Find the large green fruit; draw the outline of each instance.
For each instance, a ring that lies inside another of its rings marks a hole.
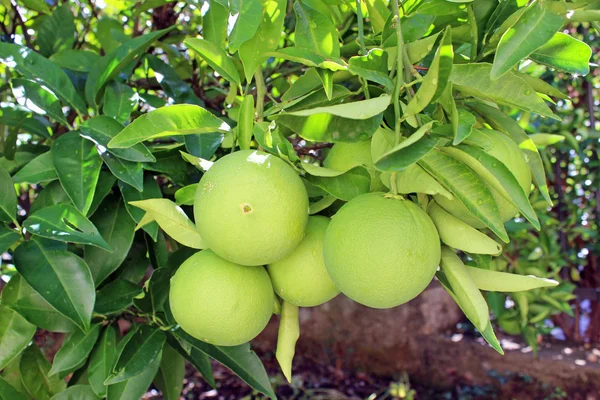
[[[411,201],[399,199],[380,193],[369,193],[357,197],[343,206],[333,218],[325,234],[324,247],[324,257],[327,270],[332,279],[341,292],[361,304],[375,308],[390,308],[407,302],[423,291],[432,279],[439,264],[441,251],[438,233],[429,216]]]
[[[515,142],[502,132],[485,129],[483,130],[474,130],[472,134],[479,143],[487,143],[485,150],[487,154],[494,157],[504,164],[513,174],[523,189],[526,195],[530,195],[532,179],[530,169],[521,150]],[[498,207],[501,219],[504,223],[514,217],[518,210],[509,200],[510,196],[497,180],[479,161],[465,153],[460,153],[460,160],[466,164],[478,174],[489,188]],[[438,194],[434,197],[437,203],[454,216],[476,228],[482,228],[487,227],[484,223],[472,215],[462,203],[456,198],[451,200]]]
[[[261,151],[245,150],[230,154],[220,159],[206,172],[200,181],[194,204],[195,221],[201,235],[210,249],[223,258],[238,264],[253,266],[268,264],[283,258],[296,248],[304,236],[307,222],[309,205],[305,186],[293,168],[280,159]]]
[[[231,346],[242,344],[254,338],[263,330],[272,315],[274,298],[273,290],[267,271],[262,267],[241,266],[223,259],[210,250],[204,250],[193,255],[182,264],[171,280],[169,299],[172,314],[182,329],[197,339],[216,345]]]
[[[387,190],[380,179],[380,172],[375,169],[371,155],[371,141],[358,141],[360,142],[337,143],[332,147],[324,161],[323,165],[328,168],[340,171],[346,171],[357,166],[365,166],[371,177],[371,184],[370,191],[376,191]]]
[[[321,216],[310,216],[308,222],[305,237],[297,248],[290,254],[283,259],[271,264],[267,268],[276,293],[287,302],[304,307],[310,307],[320,305],[334,298],[339,292],[327,272],[323,257],[323,243],[325,232],[330,222],[329,218]]]

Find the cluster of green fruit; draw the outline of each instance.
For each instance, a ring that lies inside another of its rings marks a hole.
[[[344,171],[358,165],[365,166],[371,175],[371,192],[354,198],[342,206],[333,217],[309,216],[309,201],[305,185],[293,168],[278,157],[259,151],[249,150],[237,151],[218,160],[202,177],[196,195],[194,211],[196,225],[207,247],[184,262],[171,280],[170,305],[174,318],[183,329],[196,338],[217,345],[231,346],[248,342],[264,329],[274,310],[275,294],[285,301],[300,307],[317,306],[330,300],[341,292],[358,303],[375,308],[391,308],[407,302],[422,292],[434,277],[442,257],[441,241],[453,248],[480,254],[499,254],[502,246],[473,227],[483,227],[457,200],[438,195],[424,207],[399,195],[384,194],[390,178],[375,170],[372,160],[371,142],[334,144],[324,163],[325,167]],[[478,131],[490,144],[488,152],[511,169],[526,192],[530,191],[531,179],[528,167],[519,148],[502,133],[491,131]],[[465,161],[491,187],[505,221],[514,216],[517,210],[506,199],[506,192],[486,170],[479,169],[475,159]]]

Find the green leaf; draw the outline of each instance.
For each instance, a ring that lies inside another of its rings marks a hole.
[[[238,71],[235,66],[232,60],[223,49],[219,47],[210,41],[198,38],[189,38],[184,41],[184,45],[196,53],[209,64],[210,67],[229,82],[234,83],[238,86],[242,83],[241,82]]]
[[[423,79],[422,83],[414,98],[409,102],[405,112],[405,116],[411,115],[415,115],[424,109],[427,105],[441,96],[446,86],[451,75],[454,55],[452,44],[452,37],[449,25],[444,32],[440,43],[433,60],[426,75]]]
[[[266,53],[277,49],[281,36],[282,28],[286,13],[287,2],[284,0],[264,0],[262,3],[262,18],[259,26],[254,36],[242,44],[239,48],[239,56],[243,64],[246,81],[251,82],[253,75],[262,62],[266,59]],[[203,28],[205,38],[210,40],[210,36],[206,33],[206,25]],[[223,6],[218,5],[217,10]]]
[[[42,54],[47,57],[59,51],[72,48],[75,41],[75,25],[74,18],[68,3],[63,4],[54,8],[51,15],[44,18],[40,24],[37,33],[37,43]]]
[[[416,162],[435,147],[439,141],[439,137],[425,136],[430,130],[434,122],[432,121],[423,125],[414,133],[399,144],[379,157],[374,164],[378,170],[390,172],[397,172],[405,169],[412,164]]]
[[[0,225],[0,254],[2,254],[10,248],[17,240],[21,239],[21,235],[16,231],[12,229],[8,228],[3,225]]]
[[[589,65],[592,54],[591,48],[585,43],[573,37],[558,31],[552,38],[530,55],[530,57],[533,61],[570,73],[580,75],[585,75],[589,73]]]
[[[137,94],[130,86],[116,82],[112,82],[107,85],[104,95],[103,110],[104,115],[114,118],[118,122],[123,123],[128,122],[131,114],[138,104],[139,98]]]
[[[477,175],[467,166],[451,157],[439,151],[434,150],[426,154],[418,163],[425,171],[431,175],[456,197],[474,216],[483,222],[503,241],[508,242],[509,239],[499,214],[499,211],[490,191]]]
[[[555,134],[538,133],[529,135],[530,138],[536,146],[537,148],[542,149],[555,144],[563,142],[565,140],[565,136]]]
[[[117,280],[110,282],[97,292],[96,301],[94,311],[100,314],[108,314],[117,313],[132,305],[134,298],[142,293],[142,288],[135,284],[118,278]]]
[[[294,46],[296,47],[288,47],[266,53],[265,56],[279,58],[303,64],[309,67],[317,67],[330,69],[331,71],[346,70],[347,68],[344,61],[338,57],[333,57],[321,55],[310,49]]]
[[[548,107],[544,102],[522,78],[509,71],[500,78],[491,81],[490,74],[492,66],[486,63],[474,63],[472,64],[460,64],[454,65],[450,79],[456,89],[467,95],[491,100],[501,104],[521,109],[525,111],[530,111],[553,119],[560,120]]]
[[[254,97],[251,95],[245,95],[240,108],[237,129],[237,134],[239,146],[243,150],[250,149],[253,134],[254,116]]]
[[[0,168],[0,221],[10,222],[12,221],[16,221],[17,205],[17,196],[13,182],[8,172],[1,167]]]
[[[229,35],[229,51],[233,54],[239,49],[241,45],[252,38],[255,34],[261,21],[262,8],[260,0],[233,0],[230,4],[232,14],[238,14],[234,25]]]
[[[380,33],[384,28],[385,24],[391,13],[388,9],[385,1],[381,0],[367,0],[366,4],[372,29],[375,34]]]
[[[194,368],[199,372],[211,387],[216,388],[216,384],[214,378],[212,370],[211,360],[205,353],[201,352],[195,348],[191,348],[190,350],[186,351],[174,334],[168,334],[167,341],[171,347],[177,351],[182,356],[191,363]]]
[[[82,214],[74,207],[69,204],[56,204],[37,211],[24,221],[23,225],[31,234],[59,241],[91,245],[103,248],[107,250],[111,251],[110,247],[102,237],[95,226]]]
[[[197,191],[198,184],[192,184],[178,189],[175,193],[175,200],[177,205],[192,205],[194,204],[196,189]],[[1,238],[1,233],[0,236]]]
[[[363,166],[357,166],[347,171],[339,171],[303,162],[299,165],[309,174],[305,177],[308,182],[322,189],[327,193],[339,199],[348,201],[357,196],[369,192],[371,181],[371,177],[368,171]]]
[[[326,195],[319,200],[310,204],[309,209],[309,215],[313,215],[318,213],[326,209],[330,206],[337,200],[334,196],[328,195]]]
[[[0,307],[0,368],[4,368],[8,363],[22,352],[28,345],[36,331],[36,327],[15,311],[2,304]],[[4,302],[4,294],[3,297],[3,304]]]
[[[160,366],[160,362],[161,358],[159,353],[159,356],[155,358],[153,362],[146,366],[145,370],[136,376],[124,381],[108,386],[107,395],[107,400],[126,400],[142,398],[147,391],[153,380]]]
[[[143,184],[144,176],[142,163],[123,160],[107,152],[102,152],[100,155],[102,159],[114,176],[121,181],[133,187],[139,191],[143,191]]]
[[[66,382],[60,379],[56,376],[48,377],[48,373],[51,366],[40,350],[34,343],[26,349],[22,355],[19,368],[21,373],[23,384],[29,395],[36,400],[48,400],[54,395],[66,389]]]
[[[48,375],[51,376],[58,374],[60,372],[72,370],[85,361],[92,350],[100,333],[101,324],[95,324],[86,332],[77,330],[69,334],[65,339],[61,347],[54,357],[53,365]]]
[[[318,68],[317,72],[321,81],[324,91],[328,100],[332,100],[333,90],[333,71],[326,69]]]
[[[50,60],[60,67],[63,68],[79,72],[89,72],[101,59],[100,55],[94,52],[83,50],[66,49],[53,54],[50,58]]]
[[[116,346],[117,334],[115,329],[112,325],[108,325],[104,330],[100,339],[95,346],[91,354],[87,373],[89,382],[91,387],[96,394],[101,397],[106,396],[107,387],[103,384],[109,374],[110,374],[116,352]]]
[[[43,153],[32,160],[27,164],[18,172],[12,177],[13,183],[20,183],[39,184],[39,183],[52,181],[58,178],[53,162],[51,150]]]
[[[490,344],[494,350],[495,350],[502,355],[504,355],[504,352],[501,346],[494,333],[494,331],[491,322],[489,322],[484,331],[480,331],[481,334],[488,344]]]
[[[79,112],[85,114],[87,110],[83,100],[80,98],[67,74],[55,64],[29,48],[7,43],[0,43],[0,62],[4,63],[7,67],[12,68],[21,74],[26,78],[42,84],[47,87],[63,101],[72,106]]]
[[[365,56],[354,56],[349,59],[348,64],[348,70],[354,74],[363,77],[363,78],[383,85],[390,91],[393,89],[393,83],[388,74],[388,53],[383,50],[375,48],[370,50]]]
[[[217,1],[213,1],[209,3],[209,7],[205,14],[202,17],[202,32],[205,39],[208,40],[221,48],[225,48],[225,42],[227,38],[227,28],[229,15],[229,11],[226,5],[222,5]]]
[[[50,399],[52,400],[97,400],[98,398],[92,389],[89,385],[81,385],[77,384],[68,388],[64,391],[57,394]]]
[[[17,270],[29,285],[43,297],[50,305],[85,331],[89,329],[95,297],[93,281],[89,268],[81,258],[61,247],[63,245],[37,239],[33,239],[17,247],[14,254],[14,261]]]
[[[127,212],[124,204],[120,198],[106,200],[101,206],[98,212],[92,217],[91,221],[97,228],[100,235],[106,240],[112,251],[108,251],[104,249],[94,246],[85,246],[84,259],[89,267],[96,286],[97,287],[122,264],[126,257],[133,242],[135,226],[135,223]]]
[[[441,32],[435,34],[419,40],[404,44],[409,58],[411,63],[415,64],[419,62],[425,58],[431,51],[433,49],[438,37]],[[390,57],[388,61],[388,67],[393,61],[393,57],[397,57],[397,47],[391,47],[385,49],[390,53]]]
[[[309,94],[319,87],[321,84],[321,79],[317,72],[315,68],[308,68],[304,74],[299,77],[293,82],[288,90],[281,96],[281,100],[285,102],[295,98]]]
[[[299,328],[298,306],[292,304],[284,301],[282,305],[276,352],[276,357],[280,365],[282,371],[288,382],[292,382],[292,363],[295,351],[295,346],[300,333]]]
[[[569,97],[553,86],[540,78],[536,78],[527,74],[523,73],[519,73],[518,76],[525,80],[537,93],[540,93],[560,99],[568,99]]]
[[[296,48],[303,48],[322,56],[327,57],[340,57],[340,49],[338,35],[336,28],[331,19],[305,4],[299,1],[295,1],[293,7],[296,16],[295,39]]]
[[[324,114],[341,117],[348,119],[365,120],[378,115],[384,111],[389,106],[391,98],[389,95],[383,95],[378,97],[365,100],[340,104],[295,111],[286,114],[288,115],[303,116],[317,116]]]
[[[15,273],[3,290],[2,301],[3,304],[16,311],[28,321],[39,328],[53,332],[70,332],[78,329],[73,322],[58,312],[18,274]]]
[[[108,171],[101,171],[99,177],[98,181],[90,209],[87,216],[92,216],[100,205],[101,203],[112,190],[112,188],[116,181],[116,179],[113,174]]]
[[[516,206],[519,210],[531,223],[537,230],[540,230],[540,224],[534,210],[530,203],[527,195],[511,171],[500,161],[479,148],[465,145],[461,145],[456,148],[446,148],[443,150],[468,165],[472,159],[467,161],[463,156],[457,153],[462,151],[480,163],[486,170],[492,174],[509,195],[508,200]]]
[[[186,246],[198,249],[202,249],[207,247],[204,241],[201,237],[194,224],[187,216],[182,209],[170,200],[166,199],[147,199],[149,200],[134,201],[128,203],[143,210],[150,214],[153,220],[155,220],[166,233],[178,242]]]
[[[481,103],[468,103],[469,106],[481,115],[492,128],[507,133],[519,146],[526,156],[526,159],[531,169],[535,181],[542,195],[551,207],[552,201],[549,194],[544,166],[540,155],[535,145],[529,136],[523,130],[516,121],[511,118],[498,109]]]
[[[185,104],[165,107],[152,111],[139,117],[130,124],[112,139],[108,144],[108,149],[121,148],[127,148],[143,141],[167,136],[197,134],[219,132],[225,133],[229,132],[230,128],[227,124],[202,107]]]
[[[159,58],[155,56],[147,56],[148,65],[154,70],[158,81],[166,95],[173,98],[177,104],[195,104],[201,106],[205,105],[201,99],[197,97],[191,85],[182,79],[176,69],[164,62]]]
[[[52,158],[59,180],[75,206],[84,214],[87,214],[91,206],[102,163],[102,161],[95,146],[89,141],[83,139],[77,132],[73,131],[61,136],[52,144]]]
[[[199,170],[203,172],[205,172],[215,163],[199,157],[196,157],[182,151],[180,151],[180,153],[183,159],[194,166]]]
[[[106,116],[99,116],[86,120],[80,127],[83,137],[90,140],[96,144],[106,148],[111,140],[124,129],[123,125],[114,119]],[[153,162],[157,160],[144,144],[139,143],[127,148],[109,148],[108,151],[118,157],[128,161],[137,162]]]
[[[177,185],[186,185],[191,183],[192,174],[188,168],[188,164],[181,158],[180,152],[175,149],[167,151],[161,151],[156,153],[157,162],[144,164],[144,169],[147,170],[159,172],[167,176],[171,182]]]
[[[259,145],[266,151],[281,157],[287,157],[291,162],[299,161],[299,158],[296,154],[292,144],[281,133],[276,127],[266,122],[254,124],[254,136]]]
[[[139,223],[145,215],[144,211],[134,206],[130,205],[130,202],[158,198],[162,198],[162,193],[153,176],[149,175],[144,178],[144,190],[140,192],[130,186],[120,182],[119,186],[127,212],[136,223]],[[143,229],[156,241],[159,227],[156,222],[152,222],[143,226]]]
[[[0,107],[0,123],[16,129],[31,133],[46,138],[50,136],[46,125],[43,121],[43,118],[38,116],[34,116],[30,113],[22,110],[5,107]]]
[[[166,339],[165,334],[160,330],[147,325],[137,325],[123,340],[119,345],[117,349],[117,355],[113,364],[111,376],[110,374],[104,384],[111,385],[128,380],[144,372],[157,358],[160,359],[162,348]]]
[[[217,132],[214,133],[209,133],[184,136],[186,150],[192,155],[206,159],[211,158],[224,140],[224,134]]]
[[[166,344],[164,347],[159,371],[154,381],[157,387],[162,393],[165,400],[179,400],[183,388],[185,373],[185,359],[176,351]]]
[[[122,43],[128,40],[129,38],[124,32],[124,28],[121,21],[104,16],[98,20],[97,26],[95,31],[95,35],[105,53],[111,53]]]
[[[4,379],[0,377],[0,400],[28,400],[26,395],[18,391],[12,386]]]
[[[528,56],[551,39],[554,34],[561,28],[565,21],[562,17],[553,13],[547,8],[543,2],[537,1],[529,6],[514,25],[504,33],[497,48],[496,53],[491,71],[491,79],[495,80],[511,70],[517,63]]]
[[[558,285],[557,281],[550,279],[536,277],[532,275],[520,275],[466,266],[469,274],[479,289],[488,291],[509,292],[514,292],[525,291],[545,287],[554,287]]]
[[[176,26],[142,35],[127,41],[106,55],[93,67],[88,76],[85,87],[85,95],[88,102],[93,108],[97,108],[97,101],[101,98],[102,91],[107,83],[121,73],[133,61],[147,51],[148,48],[157,40],[175,27]]]
[[[62,107],[58,99],[54,94],[44,87],[36,82],[31,80],[19,78],[13,78],[11,82],[13,93],[17,99],[22,98],[26,99],[25,105],[33,111],[39,114],[46,114],[51,118],[66,126],[70,125],[66,119],[62,111]],[[34,107],[30,107],[29,102],[33,104]],[[40,109],[44,112],[39,112]]]
[[[163,306],[169,295],[170,280],[172,275],[172,268],[161,267],[154,270],[149,280],[145,281],[143,296],[134,300],[134,305],[138,308],[153,314],[155,314],[164,310]]]
[[[31,10],[39,12],[45,14],[51,14],[51,12],[46,3],[45,0],[20,0],[24,5],[26,7]]]

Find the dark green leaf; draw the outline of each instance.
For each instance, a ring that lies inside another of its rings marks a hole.
[[[138,104],[139,98],[137,94],[130,86],[117,82],[112,82],[107,85],[104,96],[103,107],[103,112],[106,116],[114,118],[117,122],[123,123],[127,122],[132,112]]]
[[[92,350],[100,333],[101,324],[95,324],[86,332],[77,330],[67,335],[61,347],[54,357],[53,365],[48,375],[52,376],[60,372],[72,370],[85,361]]]
[[[146,365],[144,371],[136,376],[124,381],[108,386],[107,395],[107,400],[126,400],[142,398],[147,391],[153,380],[160,366],[160,362],[161,358],[159,354],[152,363]]]
[[[585,75],[589,73],[589,65],[592,52],[591,48],[585,43],[559,31],[547,42],[530,55],[530,58],[535,61],[566,72],[579,75]]]
[[[433,124],[433,121],[420,127],[416,132],[382,155],[375,161],[375,166],[378,170],[390,172],[399,172],[416,162],[435,147],[439,141],[438,138],[427,135]]]
[[[384,85],[389,90],[393,90],[393,83],[388,74],[388,54],[384,50],[378,49],[371,49],[365,56],[355,56],[350,58],[348,62],[348,70],[353,73],[365,79]]]
[[[113,272],[120,266],[126,257],[133,241],[134,235],[135,223],[127,212],[124,204],[119,197],[115,199],[108,199],[101,204],[99,211],[91,218],[92,222],[97,228],[99,233],[108,243],[112,251],[108,251],[95,246],[86,246],[84,259],[89,266],[96,288]]]
[[[20,368],[23,384],[29,395],[36,400],[48,400],[54,395],[66,389],[66,382],[60,379],[56,376],[48,377],[48,373],[51,366],[40,350],[37,345],[33,344],[25,350],[21,358],[20,364]]]
[[[61,248],[57,245],[48,241],[33,239],[19,246],[14,253],[14,261],[17,270],[30,286],[40,294],[49,304],[84,330],[89,329],[95,297],[93,280],[88,267],[83,260],[74,254]]]
[[[179,150],[171,150],[169,151],[163,151],[155,153],[157,160],[152,163],[144,163],[143,167],[146,170],[158,172],[168,177],[171,182],[177,185],[186,185],[191,183],[193,173],[190,172],[189,165],[181,158]]]
[[[82,385],[78,384],[68,388],[64,391],[57,394],[53,396],[51,400],[95,400],[99,399],[89,385]]]
[[[227,80],[232,83],[239,86],[241,82],[238,72],[232,60],[223,49],[219,47],[212,42],[207,40],[196,38],[189,38],[184,41],[184,45],[195,52],[207,62],[211,68],[215,70],[220,75]],[[249,2],[254,0],[245,0]]]
[[[12,177],[13,183],[22,183],[37,184],[54,180],[58,178],[53,162],[51,151],[43,153],[32,160],[27,164],[18,172]]]
[[[56,204],[37,211],[24,221],[23,225],[31,234],[47,238],[61,241],[91,245],[100,247],[111,251],[110,247],[102,237],[95,226],[82,214],[74,207],[69,204]]]
[[[134,304],[139,308],[143,310],[154,314],[163,311],[163,306],[168,297],[169,293],[170,282],[172,271],[170,268],[158,268],[153,271],[151,278],[144,284],[144,297],[134,299]]]
[[[223,141],[224,137],[222,133],[217,132],[213,133],[209,133],[192,135],[187,135],[184,137],[186,150],[194,156],[209,159],[213,156]]]
[[[141,294],[142,292],[142,288],[135,284],[121,279],[118,279],[109,283],[100,290],[97,293],[96,301],[94,311],[100,314],[109,314],[119,312],[133,304],[133,298]]]
[[[158,81],[165,93],[170,97],[174,99],[177,104],[195,104],[201,106],[205,105],[201,99],[197,97],[191,85],[183,80],[174,68],[169,65],[156,56],[147,56],[148,64],[155,72]]]
[[[30,215],[46,207],[57,204],[64,203],[68,204],[72,204],[68,196],[62,187],[59,181],[52,181],[38,194],[31,206],[29,212]]]
[[[17,197],[13,182],[8,172],[1,167],[0,168],[0,221],[10,222],[12,221],[16,221],[17,203]]]
[[[2,304],[0,307],[0,368],[4,368],[7,364],[25,349],[35,334],[36,327],[15,311]],[[4,295],[2,299],[4,304]]]
[[[156,359],[160,359],[162,348],[166,339],[165,334],[161,331],[147,325],[140,325],[129,333],[118,346],[116,358],[112,368],[112,372],[106,380],[104,384],[111,385],[128,380],[144,372]]]
[[[115,156],[107,151],[100,153],[101,158],[115,177],[121,181],[133,187],[139,191],[143,191],[143,183],[144,177],[142,163],[127,161]]]
[[[4,107],[0,107],[0,123],[7,126],[43,137],[48,138],[49,134],[47,126],[41,119],[43,117],[36,116],[32,116],[31,113],[18,109]]]
[[[62,111],[62,107],[57,97],[51,92],[36,82],[31,80],[19,78],[13,78],[11,82],[13,92],[17,98],[23,98],[29,101],[24,104],[33,111],[39,114],[41,113],[34,108],[40,109],[50,117],[65,126],[70,126]],[[36,107],[30,107],[28,102],[30,102]]]
[[[99,341],[96,344],[91,354],[88,369],[88,380],[93,390],[98,396],[102,397],[106,396],[107,389],[104,382],[110,373],[116,352],[117,340],[117,334],[115,329],[112,325],[108,325],[104,330]]]
[[[26,395],[20,392],[15,388],[9,384],[6,380],[0,378],[0,400],[28,400]]]
[[[140,192],[130,186],[120,182],[119,187],[122,194],[124,203],[127,211],[136,223],[139,223],[145,215],[144,211],[136,207],[129,204],[130,202],[157,198],[162,198],[162,194],[160,189],[153,176],[149,175],[144,178],[144,190]],[[141,228],[148,233],[156,242],[157,238],[158,230],[158,225],[155,221],[145,225]]]
[[[297,48],[303,48],[325,57],[340,57],[340,52],[338,33],[331,19],[320,13],[320,12],[301,2],[296,1],[293,6],[296,17],[295,42]]]
[[[59,51],[72,48],[75,41],[75,24],[73,16],[68,3],[65,3],[60,6],[54,8],[51,15],[44,18],[39,26],[37,34],[37,43],[40,48],[40,52],[47,57]]]
[[[104,199],[112,190],[112,188],[116,181],[116,179],[113,174],[108,171],[101,171],[99,177],[91,207],[88,213],[88,217],[93,215]]]
[[[169,333],[167,336],[167,341],[171,347],[177,351],[182,356],[191,363],[194,368],[201,374],[211,387],[216,388],[216,384],[213,375],[211,361],[209,357],[204,353],[194,348],[186,351],[178,340],[175,335]]]
[[[368,193],[370,188],[371,178],[369,173],[364,167],[360,166],[355,167],[347,171],[338,171],[325,168],[306,163],[301,163],[302,167],[307,171],[306,179],[312,184],[322,189],[329,194],[339,199],[347,201],[361,194]]]
[[[3,225],[0,225],[0,254],[4,253],[8,249],[18,240],[22,237],[21,236],[18,231],[8,228]]]
[[[185,373],[185,359],[176,351],[166,344],[164,347],[159,371],[155,379],[155,383],[157,387],[161,392],[165,400],[179,400],[183,388]]]
[[[244,43],[252,38],[255,34],[261,21],[262,6],[260,0],[233,0],[230,4],[231,10],[233,14],[237,14],[237,18],[234,26],[229,35],[229,51],[234,54],[240,47]]]
[[[66,49],[52,55],[49,59],[62,68],[80,72],[89,72],[101,59],[100,55],[94,52],[83,50]]]
[[[13,68],[27,78],[43,84],[47,87],[63,101],[72,106],[81,113],[86,113],[86,107],[83,101],[77,93],[67,74],[63,71],[55,64],[29,48],[7,43],[0,42],[0,61],[10,68]]]
[[[102,163],[102,161],[94,144],[87,140],[84,140],[77,132],[73,131],[60,136],[52,145],[52,159],[59,179],[63,187],[75,205],[83,214],[87,214],[91,206]]]

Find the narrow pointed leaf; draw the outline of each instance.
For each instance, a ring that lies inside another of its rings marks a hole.
[[[37,184],[54,180],[58,178],[53,162],[51,151],[43,153],[32,160],[27,164],[12,177],[13,183],[22,183]]]
[[[119,182],[119,186],[127,212],[136,223],[140,222],[146,213],[141,209],[130,204],[129,202],[145,200],[162,197],[162,193],[154,178],[150,174],[144,178],[144,189],[141,193],[131,186]],[[144,226],[143,228],[156,242],[159,226],[155,221]]]
[[[350,58],[348,62],[348,70],[353,73],[367,80],[375,82],[384,85],[389,90],[393,89],[393,83],[388,74],[388,53],[384,50],[375,48],[370,50],[365,56],[355,56]]]
[[[153,362],[146,366],[145,370],[141,373],[127,380],[108,386],[107,393],[107,400],[123,400],[138,399],[142,398],[150,386],[160,366],[160,361],[161,359],[160,354],[154,360]]]
[[[559,31],[547,42],[541,47],[531,54],[529,58],[539,63],[570,73],[580,75],[587,75],[590,69],[589,65],[592,54],[591,48],[585,43],[573,37]]]
[[[116,82],[114,82],[106,86],[103,104],[103,111],[104,115],[114,118],[117,122],[123,123],[128,122],[131,114],[139,102],[139,98],[137,94],[130,86]]]
[[[223,49],[208,40],[197,38],[189,38],[184,41],[184,45],[195,52],[207,62],[211,68],[228,81],[238,86],[241,84],[239,74],[232,60]]]
[[[13,182],[8,172],[0,166],[0,221],[7,222],[16,221],[17,205],[17,197]]]
[[[292,304],[284,301],[282,306],[278,336],[276,353],[276,357],[279,363],[283,373],[289,383],[292,381],[292,363],[295,351],[296,342],[299,337],[299,327],[298,306]]]
[[[21,238],[21,235],[16,231],[12,229],[6,227],[0,224],[0,254],[1,254],[8,250],[15,242]]]
[[[439,141],[439,138],[426,135],[433,125],[433,121],[422,126],[414,133],[410,137],[405,139],[401,143],[382,155],[375,163],[375,167],[380,171],[395,172],[402,171],[412,164],[416,162],[435,147]]]
[[[100,152],[100,156],[105,164],[116,178],[141,192],[143,190],[144,176],[142,163],[138,162],[133,162],[121,159],[106,151],[104,152]]]
[[[48,377],[48,373],[51,367],[48,361],[37,346],[34,344],[27,348],[22,355],[19,368],[21,373],[23,385],[27,391],[31,398],[38,400],[49,400],[52,396],[65,390],[67,385],[65,381],[60,379],[56,376]]]
[[[96,395],[102,397],[106,396],[106,387],[104,383],[109,374],[110,374],[116,352],[117,342],[116,344],[117,334],[115,329],[112,325],[108,325],[104,330],[99,340],[96,344],[91,354],[87,373],[89,383]]]
[[[159,371],[154,381],[157,387],[163,395],[165,400],[177,400],[180,398],[183,387],[185,374],[185,358],[173,349],[169,345],[165,345],[164,347]]]
[[[98,338],[101,326],[99,323],[90,328],[87,332],[77,330],[67,336],[58,352],[55,355],[52,367],[48,375],[52,376],[59,373],[59,372],[71,370],[86,360]]]
[[[8,363],[22,352],[28,345],[36,331],[36,327],[15,311],[2,304],[0,307],[0,368],[4,368]]]
[[[38,114],[46,114],[53,119],[65,126],[70,126],[62,111],[62,107],[57,97],[47,89],[35,81],[27,79],[15,78],[11,80],[13,92],[18,99],[23,98],[27,100],[24,105],[31,109]],[[27,101],[30,101],[35,107],[29,107]],[[44,112],[42,113],[35,109],[36,107]]]
[[[554,287],[558,285],[557,281],[551,279],[541,278],[531,275],[520,275],[466,266],[469,274],[479,289],[488,291],[513,292],[525,291],[545,287]]]
[[[100,314],[109,314],[119,312],[133,304],[133,299],[142,293],[142,288],[135,284],[118,278],[117,280],[110,282],[97,292],[97,296],[94,311]]]

